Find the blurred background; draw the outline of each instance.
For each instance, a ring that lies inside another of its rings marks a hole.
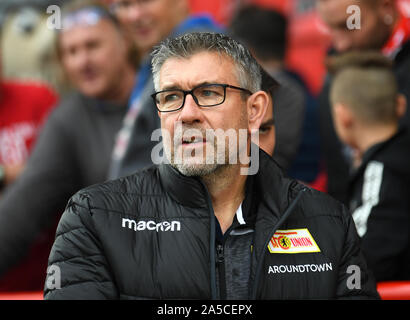
[[[64,82],[55,59],[54,41],[55,31],[45,28],[47,17],[46,8],[51,5],[61,5],[68,0],[1,0],[0,5],[0,24],[2,28],[3,68],[3,76],[7,78],[43,79],[60,90],[64,87]],[[223,25],[228,25],[235,12],[241,7],[248,4],[255,4],[266,8],[278,10],[289,18],[288,39],[287,43],[288,47],[286,59],[288,66],[301,74],[313,93],[318,94],[324,80],[325,68],[323,63],[326,52],[329,48],[330,41],[327,29],[318,16],[315,6],[317,0],[209,0],[205,1],[197,0],[189,0],[192,13],[207,13],[213,16],[215,20]],[[396,0],[404,12],[410,12],[410,4],[408,0]],[[100,0],[109,4],[111,0]]]
[[[66,85],[56,59],[54,44],[55,31],[46,28],[46,23],[48,16],[46,10],[49,5],[61,5],[68,0],[1,0],[0,5],[0,24],[2,28],[2,45],[3,77],[8,78],[44,80],[59,91],[64,90]],[[216,21],[223,25],[228,25],[232,17],[241,6],[251,3],[278,10],[287,16],[289,21],[287,63],[293,69],[303,75],[313,92],[317,93],[320,89],[324,73],[323,58],[329,45],[326,29],[318,17],[315,8],[315,0],[210,0],[206,1],[196,0],[189,0],[193,13],[208,13],[214,17]]]

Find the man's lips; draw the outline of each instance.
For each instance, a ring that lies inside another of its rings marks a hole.
[[[132,31],[133,33],[138,35],[141,36],[145,36],[150,34],[152,30],[152,28],[151,26],[143,25],[134,26],[134,27]]]
[[[185,146],[189,145],[193,145],[202,144],[206,143],[206,139],[202,137],[194,137],[195,136],[188,138],[189,137],[182,138],[182,142],[181,144]]]
[[[85,81],[92,81],[98,77],[98,73],[93,70],[89,69],[86,69],[81,72],[81,79]]]

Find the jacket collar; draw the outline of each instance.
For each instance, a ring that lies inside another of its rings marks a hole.
[[[200,207],[205,209],[207,206],[207,191],[205,185],[201,181],[199,177],[189,177],[183,175],[169,164],[161,164],[159,167],[160,180],[166,192],[176,201],[182,205],[194,208]]]
[[[269,211],[275,215],[279,215],[287,208],[289,203],[288,194],[291,180],[284,177],[282,170],[271,157],[259,148],[259,169],[257,173],[253,178],[252,189],[246,196],[256,197],[255,201],[262,204],[269,209]],[[199,177],[189,177],[185,176],[168,164],[161,164],[159,167],[160,180],[166,191],[173,199],[182,205],[194,208],[207,208],[209,196],[207,189]]]
[[[273,158],[260,149],[259,157],[260,165],[258,173],[255,176],[254,191],[258,196],[258,202],[266,205],[275,216],[281,215],[287,208],[289,204],[289,193],[292,180],[286,177],[285,176],[283,171]]]
[[[409,176],[410,172],[407,162],[409,151],[410,131],[405,126],[401,126],[395,135],[384,141],[376,144],[372,146],[364,153],[362,161],[359,167],[351,171],[350,180],[350,184],[353,184],[362,177],[370,161],[374,160],[382,162],[389,167],[394,169],[401,174]]]

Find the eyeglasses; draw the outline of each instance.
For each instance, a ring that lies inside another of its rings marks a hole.
[[[187,91],[179,89],[170,89],[157,92],[151,95],[159,112],[169,112],[176,111],[183,108],[187,94],[190,94],[193,98],[196,104],[200,107],[212,107],[224,103],[226,96],[226,88],[236,89],[252,95],[252,92],[247,89],[242,88],[226,84],[203,84],[193,88],[192,90]]]

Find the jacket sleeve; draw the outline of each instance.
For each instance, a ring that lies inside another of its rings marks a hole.
[[[403,274],[409,274],[403,261],[407,251],[410,237],[409,233],[410,217],[410,209],[408,195],[409,186],[407,180],[402,179],[385,168],[383,171],[380,190],[373,188],[377,193],[375,198],[378,200],[374,206],[370,203],[365,203],[360,207],[353,214],[354,219],[361,221],[361,226],[358,230],[361,237],[361,244],[366,260],[374,274],[376,281],[389,281],[404,278]],[[360,215],[364,210],[368,210],[368,214]]]
[[[71,300],[76,299],[84,300],[97,299],[114,299],[118,298],[118,293],[109,270],[108,264],[93,226],[92,215],[88,202],[88,194],[77,193],[69,202],[57,228],[55,241],[51,250],[48,264],[47,275],[44,290],[44,297],[46,300],[57,299]]]
[[[339,268],[339,274],[336,293],[336,297],[339,299],[380,299],[376,286],[376,283],[373,276],[369,270],[361,249],[359,236],[358,236],[354,222],[350,214],[344,206],[342,205],[343,218],[346,231],[343,251]]]

